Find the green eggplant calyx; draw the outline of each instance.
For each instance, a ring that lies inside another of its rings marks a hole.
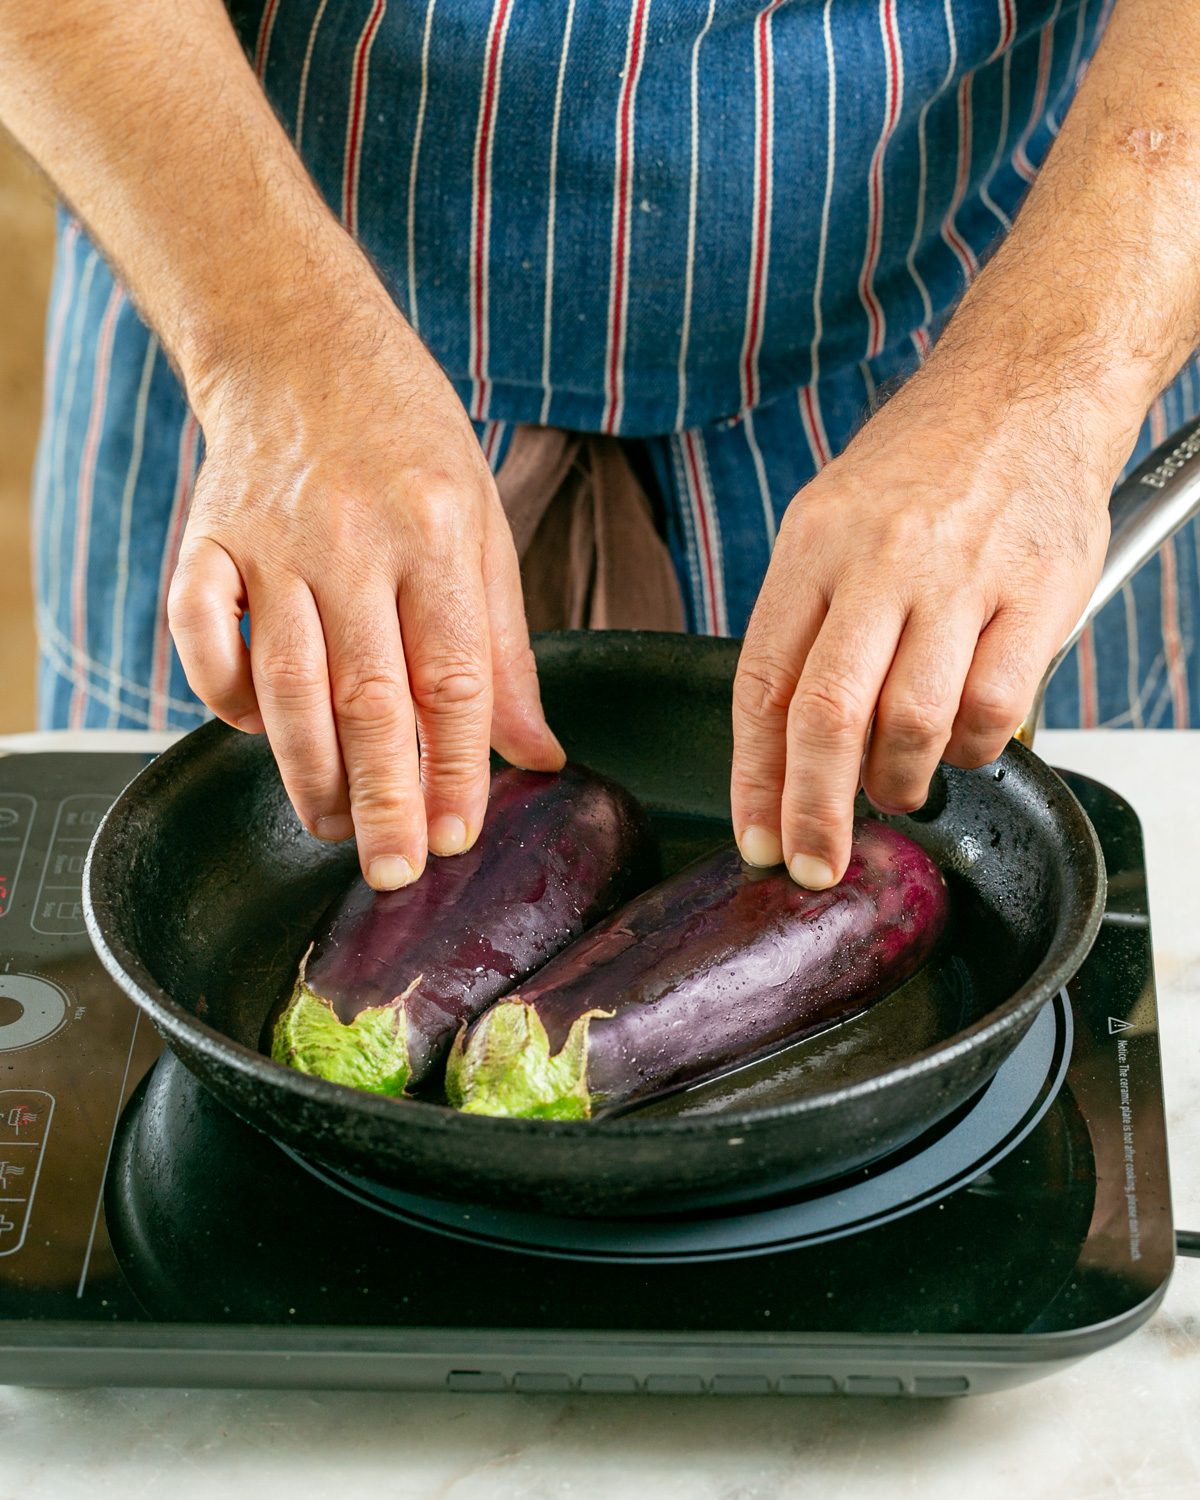
[[[348,1024],[340,1021],[328,1001],[312,989],[302,977],[273,1032],[272,1056],[275,1061],[330,1081],[387,1096],[401,1096],[412,1069],[407,1042],[406,1012],[403,1003],[412,987],[390,1004],[361,1010]]]
[[[483,1014],[467,1041],[465,1028],[459,1032],[447,1063],[446,1086],[448,1102],[459,1111],[496,1116],[569,1120],[590,1118],[593,1101],[586,1082],[589,1025],[593,1016],[611,1017],[612,1011],[590,1010],[574,1020],[561,1051],[551,1056],[548,1034],[534,1006],[515,998],[501,1002]]]

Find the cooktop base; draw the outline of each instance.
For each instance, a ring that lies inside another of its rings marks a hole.
[[[312,1167],[235,1119],[170,1056],[92,956],[77,903],[83,854],[95,822],[142,761],[134,756],[59,754],[0,759],[0,1382],[23,1384],[251,1385],[472,1390],[954,1395],[1009,1386],[1048,1373],[1125,1335],[1148,1317],[1165,1292],[1174,1252],[1143,852],[1135,814],[1113,791],[1068,775],[1100,834],[1109,875],[1109,907],[1095,948],[1075,981],[1044,1013],[1003,1072],[967,1108],[903,1154],[791,1200],[732,1213],[595,1226],[398,1195]]]

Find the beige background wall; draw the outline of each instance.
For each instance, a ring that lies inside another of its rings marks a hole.
[[[28,521],[30,480],[41,400],[43,322],[51,267],[54,204],[49,189],[0,132],[0,733],[31,728],[34,724],[35,645],[30,582]]]

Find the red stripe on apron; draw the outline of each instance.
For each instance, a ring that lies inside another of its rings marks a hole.
[[[619,96],[617,130],[617,157],[614,191],[610,293],[610,322],[606,379],[606,401],[601,427],[604,432],[613,433],[619,428],[623,403],[623,367],[628,288],[626,283],[634,148],[632,125],[635,96],[643,59],[645,30],[650,0],[635,0],[630,19],[625,67]]]
[[[1028,122],[1013,155],[1013,167],[1024,180],[1032,182],[1036,172],[1027,154],[1028,145],[1044,111],[1047,95],[1052,55],[1054,27],[1061,7],[1061,0],[1057,0],[1054,10],[1041,32],[1038,65],[1033,104]]]
[[[261,81],[264,76],[271,39],[277,13],[279,0],[267,0],[261,17],[257,38],[253,65],[256,76]]]
[[[771,17],[783,0],[771,0],[756,19],[754,36],[756,99],[757,103],[754,172],[754,199],[749,290],[746,326],[743,345],[742,400],[744,408],[753,408],[760,399],[758,359],[761,346],[770,244],[773,153],[773,55],[771,43]]]
[[[695,434],[690,430],[681,435],[686,462],[688,484],[698,525],[704,586],[706,623],[709,633],[719,633],[718,588],[716,573],[715,552],[700,466],[695,444]]]
[[[492,141],[501,61],[511,0],[497,0],[492,14],[487,41],[483,84],[475,146],[474,191],[471,317],[472,352],[471,373],[475,388],[471,415],[477,419],[485,418],[490,398],[490,382],[487,375],[488,353],[488,266],[490,231]]]
[[[1098,695],[1095,648],[1093,627],[1090,623],[1084,629],[1077,644],[1076,650],[1079,680],[1079,709],[1081,728],[1096,728],[1098,723]]]
[[[964,199],[970,173],[972,142],[972,121],[971,100],[972,74],[967,74],[960,82],[957,101],[958,107],[959,147],[956,180],[952,201],[941,228],[942,237],[957,258],[968,282],[978,273],[978,263],[974,252],[958,233],[955,221]]]
[[[887,145],[899,116],[901,58],[896,18],[896,0],[880,0],[880,22],[884,43],[886,81],[884,125],[871,159],[868,186],[869,215],[866,257],[859,280],[859,294],[868,316],[869,328],[867,358],[875,357],[882,349],[886,330],[885,314],[874,289],[873,280],[881,251],[883,212],[883,160]]]
[[[1000,35],[996,47],[987,60],[994,61],[1012,42],[1015,32],[1016,19],[1015,12],[1015,0],[999,0],[1000,26]]]
[[[368,84],[370,51],[386,7],[386,0],[374,0],[374,4],[355,48],[352,65],[350,106],[348,119],[342,184],[343,222],[353,237],[358,235],[358,183]]]
[[[828,463],[830,458],[830,448],[813,385],[807,385],[800,390],[800,410],[807,440],[818,470]]]
[[[1190,720],[1189,690],[1179,608],[1177,559],[1175,539],[1171,537],[1161,549],[1161,593],[1163,638],[1173,714],[1173,727],[1187,728]]]

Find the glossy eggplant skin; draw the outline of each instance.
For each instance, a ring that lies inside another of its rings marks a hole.
[[[394,892],[377,893],[360,878],[329,908],[304,959],[294,992],[275,1026],[272,1049],[274,1060],[376,1092],[396,1094],[420,1083],[438,1068],[459,1029],[623,901],[650,885],[658,873],[657,845],[646,813],[623,787],[581,766],[570,763],[556,775],[506,768],[493,773],[482,833],[469,852],[430,860],[417,882]]]
[[[638,897],[580,938],[513,994],[493,1006],[456,1040],[447,1071],[447,1095],[455,1106],[480,1113],[577,1119],[713,1075],[859,1013],[910,977],[929,957],[947,925],[950,901],[944,877],[926,852],[898,830],[875,819],[855,823],[852,858],[842,883],[827,892],[810,892],[796,885],[782,868],[763,870],[744,865],[733,845],[705,858]]]

